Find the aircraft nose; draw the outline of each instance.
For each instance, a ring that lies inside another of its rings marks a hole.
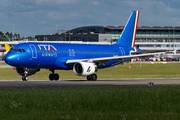
[[[17,56],[15,55],[9,55],[7,54],[4,59],[6,63],[13,66],[14,64],[15,61],[16,63]]]

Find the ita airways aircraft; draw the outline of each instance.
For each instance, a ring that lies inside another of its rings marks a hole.
[[[159,53],[139,54],[140,53],[130,54],[133,52],[142,51],[138,48],[134,48],[136,36],[139,15],[139,11],[133,11],[129,18],[125,27],[119,39],[116,43],[112,45],[88,44],[81,44],[59,43],[55,43],[35,42],[21,43],[16,45],[9,50],[5,57],[5,62],[10,65],[16,67],[17,73],[22,75],[22,81],[27,81],[29,76],[34,74],[42,69],[48,69],[52,72],[49,76],[49,80],[59,80],[59,75],[54,70],[73,70],[74,73],[79,76],[87,76],[87,80],[92,81],[96,81],[98,76],[94,73],[100,69],[111,67],[132,59],[133,58],[151,56]]]

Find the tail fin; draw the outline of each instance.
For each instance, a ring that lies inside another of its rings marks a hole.
[[[8,52],[11,48],[8,43],[5,43],[6,52]]]
[[[135,44],[136,34],[138,24],[139,12],[140,11],[133,11],[127,23],[126,24],[126,25],[119,39],[115,45],[119,45],[129,47],[134,47]]]

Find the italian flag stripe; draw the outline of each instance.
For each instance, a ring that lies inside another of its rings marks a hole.
[[[134,26],[132,40],[131,47],[134,47],[135,43],[136,35],[138,23],[139,13],[139,11],[136,11],[134,23]]]
[[[138,49],[135,47],[133,47],[135,52],[138,52]]]

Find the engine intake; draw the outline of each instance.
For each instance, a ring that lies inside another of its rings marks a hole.
[[[76,75],[81,76],[87,76],[93,74],[96,70],[96,65],[94,63],[82,62],[77,62],[79,63],[75,63],[73,67],[73,70]]]
[[[27,76],[33,75],[34,74],[39,71],[40,71],[40,69],[34,68],[29,68],[29,70]],[[26,68],[16,68],[17,73],[22,76],[24,75]]]

